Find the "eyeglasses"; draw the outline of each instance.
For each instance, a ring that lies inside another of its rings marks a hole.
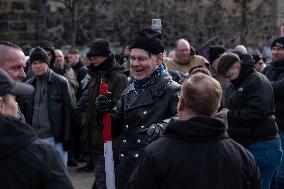
[[[149,58],[150,57],[146,57],[140,56],[138,57],[130,56],[129,60],[130,58],[130,62],[134,62],[136,60],[139,62],[143,62],[148,60]]]

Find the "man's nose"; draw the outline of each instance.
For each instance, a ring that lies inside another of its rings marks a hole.
[[[23,68],[22,67],[19,71],[19,75],[18,73],[19,77],[23,78],[27,77],[26,76],[25,72]]]
[[[132,67],[133,66],[135,66],[139,65],[139,62],[136,58],[135,60],[131,62]]]

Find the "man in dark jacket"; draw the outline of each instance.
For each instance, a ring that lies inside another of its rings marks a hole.
[[[228,89],[226,94],[224,107],[216,116],[224,119],[228,121],[228,132],[231,138],[237,141],[249,150],[254,156],[261,172],[263,189],[269,189],[273,174],[280,163],[282,155],[282,150],[277,130],[277,126],[274,115],[273,89],[267,78],[262,74],[256,71],[254,67],[254,62],[251,56],[247,54],[240,55],[240,57],[233,53],[225,53],[220,57],[218,65],[218,72],[229,79],[232,84]]]
[[[42,140],[37,139],[36,134],[32,128],[28,125],[19,121],[16,117],[17,111],[17,104],[15,100],[15,95],[30,95],[33,91],[33,87],[26,84],[13,81],[11,77],[1,69],[0,71],[0,147],[0,182],[1,188],[9,188],[14,189],[18,188],[29,189],[59,189],[63,188],[68,189],[72,189],[73,187],[68,177],[61,160],[56,151],[52,146],[45,144]]]
[[[67,79],[53,72],[49,67],[49,60],[46,51],[39,47],[36,47],[30,55],[31,66],[35,76],[29,79],[27,83],[35,87],[35,93],[25,97],[23,101],[22,110],[26,118],[26,121],[34,127],[39,137],[48,143],[55,145],[62,158],[66,166],[67,164],[67,152],[69,145],[71,133],[71,111],[72,113],[71,99],[69,91],[69,85]]]
[[[272,58],[273,62],[266,67],[263,72],[267,77],[270,81],[271,84],[273,88],[274,93],[275,111],[276,121],[279,129],[279,133],[281,140],[282,149],[284,149],[284,37],[280,37],[275,39],[272,43],[271,47],[272,51]],[[279,168],[278,168],[276,176],[276,180],[273,180],[273,185],[277,183],[278,183],[278,189],[279,188],[284,188],[284,161],[282,161]],[[277,188],[275,185],[271,188],[275,189]]]
[[[109,91],[112,95],[111,100],[114,106],[116,104],[125,88],[127,87],[128,83],[127,77],[123,74],[118,72],[114,59],[114,57],[111,53],[111,49],[110,44],[106,39],[100,38],[95,41],[90,48],[89,52],[87,53],[87,57],[90,59],[91,63],[88,67],[91,78],[88,86],[88,90],[84,92],[78,103],[74,113],[81,114],[78,118],[82,117],[82,135],[83,151],[88,153],[94,155],[95,163],[94,162],[96,180],[93,188],[96,186],[97,189],[104,189],[106,188],[104,152],[103,131],[103,126],[101,121],[98,121],[101,115],[97,112],[95,102],[96,98],[100,95],[100,86],[101,80],[107,83]]]
[[[188,189],[192,188],[197,189],[205,188],[216,189],[261,189],[260,174],[253,156],[244,148],[229,137],[226,131],[226,127],[222,121],[212,117],[217,111],[221,101],[222,91],[220,84],[216,80],[209,76],[202,73],[196,73],[184,81],[178,106],[178,119],[170,122],[165,131],[165,137],[162,138],[147,146],[134,173],[128,183],[128,189],[168,189],[179,188]]]
[[[173,81],[162,63],[164,48],[161,38],[161,34],[148,28],[147,28],[140,31],[131,45],[130,62],[133,78],[134,78],[133,83],[128,86],[123,93],[117,105],[115,110],[112,114],[112,130],[114,135],[118,135],[122,133],[122,146],[120,149],[120,159],[116,174],[118,187],[120,189],[125,187],[130,176],[137,164],[142,151],[148,144],[162,135],[166,120],[176,115],[176,109],[179,95],[180,85]],[[98,109],[104,111],[103,109],[108,101],[101,101],[103,96],[99,96],[96,104]]]

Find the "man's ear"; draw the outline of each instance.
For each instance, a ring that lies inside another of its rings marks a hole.
[[[184,110],[184,102],[182,98],[180,96],[179,101],[177,107],[177,111],[179,112]]]
[[[5,105],[4,104],[3,97],[0,97],[0,113],[4,113],[4,109]]]
[[[159,65],[163,63],[163,54],[161,53],[157,55],[157,62],[156,60],[157,65]]]

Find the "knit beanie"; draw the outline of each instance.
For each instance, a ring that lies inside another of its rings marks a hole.
[[[29,60],[31,64],[34,61],[39,60],[44,62],[49,65],[50,65],[50,64],[47,53],[45,50],[40,47],[37,47],[31,52]]]
[[[276,38],[273,42],[272,41],[271,48],[275,46],[275,47],[284,48],[284,37],[280,37]]]
[[[87,57],[96,56],[109,57],[111,55],[111,51],[110,42],[107,40],[103,38],[100,38],[96,40],[95,41],[91,46],[87,54]]]
[[[40,41],[35,43],[33,46],[33,47],[37,47],[38,46],[42,48],[47,52],[49,51],[51,54],[51,58],[50,63],[51,67],[54,63],[55,61],[55,54],[54,49],[55,51],[54,44],[54,43],[50,41],[46,40],[42,41]]]
[[[212,63],[222,54],[226,51],[224,47],[219,45],[215,45],[217,46],[212,46],[209,48],[208,57],[209,62]]]
[[[164,52],[164,47],[163,43],[161,39],[161,34],[158,32],[150,28],[145,28],[138,32],[138,33],[130,46],[130,50],[131,49],[135,48],[142,49],[155,55],[159,54]]]

